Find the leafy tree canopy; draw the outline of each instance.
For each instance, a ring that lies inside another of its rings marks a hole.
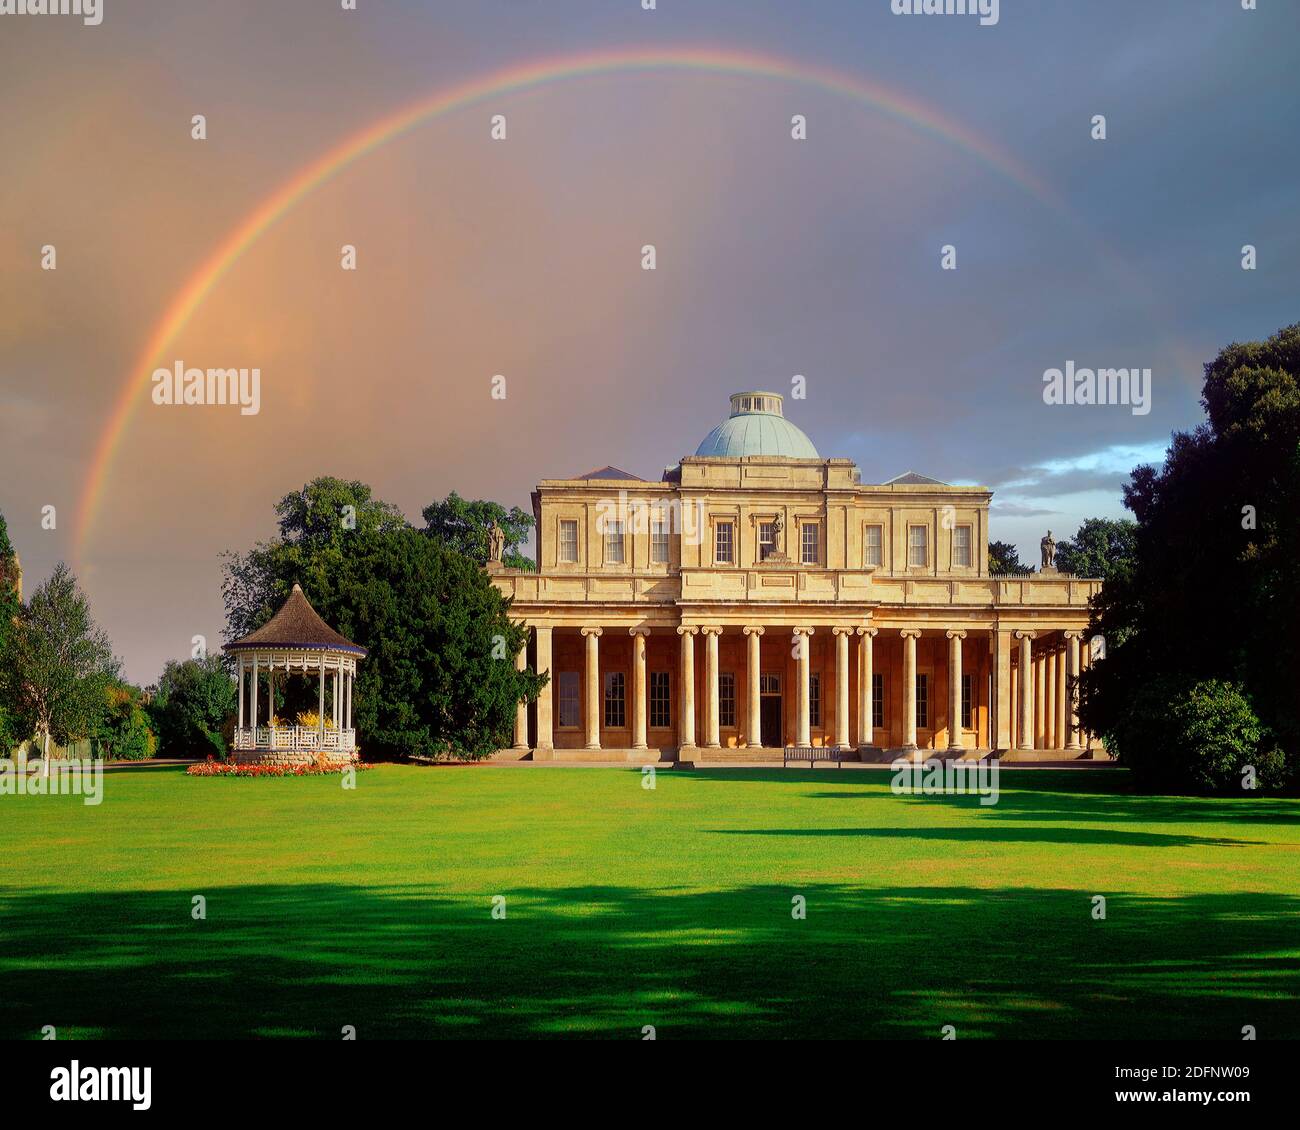
[[[21,611],[17,590],[18,572],[17,559],[8,535],[7,527],[4,517],[0,513],[0,657],[3,656],[15,622]],[[5,706],[4,697],[0,692],[0,757],[7,755],[18,742],[17,723]],[[4,660],[0,658],[0,669]]]
[[[168,660],[152,697],[149,712],[158,733],[160,751],[167,756],[223,757],[227,751],[236,704],[237,684],[228,672],[222,659],[216,656],[209,656],[204,659]]]
[[[442,539],[402,524],[383,522],[346,531],[339,537],[262,543],[242,555],[226,554],[223,594],[227,610],[227,636],[234,639],[261,625],[279,608],[296,580],[325,622],[370,651],[359,666],[354,695],[354,715],[363,752],[367,758],[449,754],[478,758],[509,743],[518,700],[535,699],[546,678],[515,670],[515,657],[527,638],[526,629],[510,621],[508,602],[491,583],[480,562],[453,550]]]
[[[90,731],[94,756],[109,760],[144,760],[154,756],[159,745],[145,707],[143,693],[139,688],[114,678],[105,686],[105,709]]]
[[[1018,556],[1018,550],[1013,544],[1008,542],[997,541],[988,543],[988,568],[990,573],[999,574],[1027,574],[1032,571],[1030,566],[1022,564]]]
[[[1097,578],[1108,581],[1131,571],[1136,550],[1137,523],[1130,519],[1091,518],[1084,521],[1072,539],[1060,541],[1056,550],[1056,566],[1062,571],[1089,578]]]
[[[1093,629],[1106,637],[1107,658],[1086,673],[1081,684],[1081,718],[1089,728],[1105,737],[1127,726],[1136,688],[1159,676],[1166,687],[1220,682],[1237,689],[1262,723],[1260,749],[1281,748],[1294,781],[1300,760],[1300,714],[1296,710],[1296,673],[1300,654],[1300,526],[1300,324],[1261,342],[1230,345],[1206,366],[1202,400],[1208,420],[1190,433],[1174,433],[1163,467],[1139,467],[1132,473],[1123,498],[1137,521],[1131,570],[1110,580],[1094,602]],[[1173,759],[1173,749],[1155,748],[1147,755]]]
[[[27,732],[37,734],[44,752],[48,752],[51,739],[63,745],[88,736],[105,709],[107,687],[119,669],[106,633],[94,622],[88,602],[66,564],[59,562],[50,578],[33,592],[30,601],[22,609],[0,661],[0,685],[7,707]]]
[[[487,563],[489,555],[488,532],[494,521],[505,533],[505,550],[502,555],[502,563],[509,567],[531,571],[535,569],[534,561],[518,551],[517,547],[526,542],[535,523],[533,517],[518,507],[508,510],[499,503],[485,500],[464,500],[454,490],[444,500],[431,503],[421,512],[426,524],[424,532],[440,541],[448,548],[482,565]]]

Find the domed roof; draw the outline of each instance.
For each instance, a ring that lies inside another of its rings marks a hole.
[[[708,433],[695,452],[697,456],[741,457],[748,456],[773,456],[806,459],[820,459],[817,450],[804,432],[783,417],[783,396],[771,392],[756,391],[733,394],[731,398],[731,415]]]

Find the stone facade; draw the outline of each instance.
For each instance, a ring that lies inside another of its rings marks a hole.
[[[852,460],[819,458],[806,436],[785,419],[780,395],[744,392],[732,397],[732,413],[692,455],[650,482],[610,467],[575,478],[543,480],[534,492],[538,572],[491,568],[493,580],[532,630],[530,643],[516,661],[552,674],[540,702],[518,712],[513,755],[540,759],[597,758],[724,760],[791,745],[840,745],[864,752],[939,750],[959,757],[990,750],[1014,757],[1081,756],[1085,747],[1072,710],[1069,678],[1085,661],[1088,600],[1101,583],[1046,570],[1023,576],[989,575],[989,489],[952,485],[911,473],[882,484],[863,484]]]

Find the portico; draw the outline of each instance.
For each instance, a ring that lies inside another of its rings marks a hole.
[[[539,531],[537,573],[490,566],[494,581],[533,632],[520,661],[552,675],[539,703],[518,712],[513,753],[538,759],[720,760],[777,758],[782,745],[833,745],[880,757],[915,749],[959,758],[996,750],[1004,757],[1078,756],[1084,751],[1070,696],[1083,659],[1089,599],[1099,583],[1046,569],[1027,575],[990,575],[987,556],[989,490],[954,486],[911,473],[882,484],[863,484],[851,460],[821,459],[803,434],[785,420],[777,393],[741,393],[732,398],[732,414],[688,457],[651,482],[611,467],[566,480],[543,480],[532,497]]]

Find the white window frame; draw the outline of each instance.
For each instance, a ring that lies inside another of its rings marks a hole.
[[[971,568],[974,559],[973,550],[973,527],[969,524],[959,524],[954,527],[953,534],[953,567]],[[964,547],[959,545],[958,536],[960,531],[965,531],[966,541]],[[958,560],[958,549],[965,549],[965,560]]]
[[[800,523],[800,563],[805,564],[820,565],[821,555],[820,521],[810,521]],[[808,559],[808,533],[811,529],[814,539],[814,555],[812,560]]]
[[[558,525],[557,548],[557,559],[560,564],[578,564],[578,523],[576,519],[560,519]],[[565,556],[566,544],[566,530],[572,530],[572,557]]]
[[[669,564],[671,557],[671,546],[670,539],[671,525],[668,516],[661,516],[651,518],[651,535],[650,560],[652,564]]]
[[[907,524],[907,568],[924,568],[929,566],[929,527],[924,524]],[[920,531],[922,536],[919,547],[914,545],[912,535],[914,531]],[[913,560],[913,551],[918,548],[921,550],[923,559],[918,562]]]
[[[626,565],[625,531],[623,521],[616,519],[605,518],[603,524],[605,555],[605,564]],[[617,547],[617,557],[611,554],[611,547]]]
[[[863,546],[863,561],[866,566],[875,566],[879,567],[883,565],[883,539],[884,528],[882,524],[876,523],[869,523],[864,527]],[[870,531],[876,531],[878,535],[877,543],[873,546],[870,541]],[[875,554],[875,560],[871,559],[873,549]]]
[[[717,520],[714,527],[714,565],[736,565],[735,521],[731,519]],[[728,531],[726,538],[728,554],[724,559],[719,553],[724,528]]]

